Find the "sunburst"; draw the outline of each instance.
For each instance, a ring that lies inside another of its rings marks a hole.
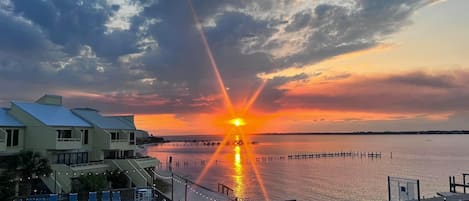
[[[214,164],[220,152],[227,143],[232,135],[233,134],[241,138],[242,141],[247,142],[247,135],[241,127],[247,124],[243,117],[244,117],[255,102],[264,88],[268,80],[264,80],[254,93],[249,99],[243,110],[241,111],[239,116],[236,115],[231,99],[228,94],[227,89],[225,86],[217,65],[204,33],[198,16],[192,4],[191,0],[187,0],[190,7],[197,30],[203,43],[205,50],[210,61],[211,66],[217,80],[219,87],[224,99],[225,106],[228,111],[231,115],[231,119],[229,121],[232,127],[230,131],[224,138],[221,144],[220,144],[212,155],[209,161],[197,178],[195,183],[200,183],[209,170]],[[256,178],[265,200],[269,201],[270,200],[263,181],[261,177],[254,159],[254,153],[249,143],[243,143],[246,149],[247,158],[252,168]]]

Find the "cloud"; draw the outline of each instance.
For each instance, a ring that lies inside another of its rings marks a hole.
[[[431,75],[423,72],[415,72],[409,74],[393,76],[394,77],[389,77],[387,81],[391,83],[400,84],[419,86],[425,87],[438,88],[442,89],[460,87],[457,82],[452,78],[456,77],[454,75],[442,74]]]
[[[5,55],[19,59],[22,57],[37,57],[37,54],[42,55],[41,51],[46,50],[53,48],[52,44],[48,42],[47,38],[41,29],[37,26],[33,24],[28,20],[20,16],[16,16],[4,10],[0,9],[0,27],[2,27],[2,31],[0,33],[0,54]]]
[[[457,111],[467,111],[469,107],[469,103],[466,101],[469,97],[469,90],[467,89],[469,72],[460,70],[451,72],[440,72],[432,74],[424,72],[415,72],[374,77],[352,76],[345,80],[310,83],[317,85],[304,92],[295,92],[287,93],[278,101],[281,108],[305,108],[326,110],[345,111],[379,112],[396,113],[445,113]]]
[[[281,119],[273,121],[267,125],[274,129],[266,132],[338,132],[371,131],[383,132],[384,131],[404,131],[427,130],[463,130],[468,129],[464,122],[469,121],[469,116],[466,114],[458,114],[458,119],[456,119],[451,116],[447,119],[437,120],[431,119],[425,116],[416,116],[404,118],[375,120],[355,119],[348,121],[330,121],[326,120],[320,121],[310,121],[302,120],[285,123],[287,119]],[[275,127],[275,125],[283,125],[280,127]]]
[[[173,1],[131,0],[115,1],[96,0],[84,1],[65,0],[29,1],[13,0],[6,6],[0,7],[0,25],[7,28],[0,33],[0,84],[13,89],[2,89],[13,94],[20,89],[32,99],[42,92],[80,91],[85,94],[99,94],[107,98],[73,95],[69,103],[79,105],[94,99],[96,107],[102,107],[106,112],[173,113],[207,112],[223,106],[219,89],[191,13],[189,5],[186,1]],[[305,65],[317,63],[335,56],[365,49],[379,45],[383,39],[396,32],[409,23],[409,16],[428,2],[403,0],[383,1],[366,0],[354,1],[308,1],[293,3],[289,1],[222,1],[216,0],[202,1],[194,0],[193,5],[201,20],[202,25],[226,86],[230,88],[229,93],[236,103],[244,103],[262,81],[258,75],[277,72],[292,67],[301,68]],[[287,76],[275,76],[270,79],[256,105],[267,110],[302,103],[294,97],[288,97],[289,90],[281,87],[288,83],[308,80],[306,73]],[[404,82],[424,85],[432,81],[425,77],[414,75],[422,80],[394,77],[386,82]],[[293,98],[291,104],[284,104],[285,98]],[[15,80],[20,74],[27,82]],[[314,107],[318,104],[314,98],[309,106]],[[348,79],[345,74],[332,79]],[[334,97],[321,97],[326,101]],[[137,100],[142,100],[140,105],[136,104]],[[447,88],[453,83],[448,82]]]

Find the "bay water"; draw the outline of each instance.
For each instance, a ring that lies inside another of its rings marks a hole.
[[[247,200],[265,200],[266,196],[271,200],[352,201],[375,201],[388,199],[387,176],[415,179],[420,179],[421,197],[434,197],[437,192],[449,192],[448,176],[457,176],[458,184],[461,179],[461,173],[469,173],[469,135],[253,135],[242,145],[236,145],[235,141],[230,141],[229,145],[223,144],[218,144],[225,136],[213,136],[169,136],[164,138],[173,142],[145,147],[147,154],[157,158],[161,161],[160,169],[165,170],[169,169],[169,158],[171,157],[171,169],[174,173],[188,178],[216,191],[221,183],[233,190],[232,195]],[[318,153],[324,152],[341,152],[382,153],[381,157],[356,156],[352,157],[329,157],[298,159],[288,159],[288,155]],[[222,146],[218,154],[214,155],[218,146]],[[203,177],[199,178],[204,169],[207,169]]]

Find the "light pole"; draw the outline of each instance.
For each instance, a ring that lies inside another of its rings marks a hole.
[[[185,179],[185,201],[187,201],[187,191],[188,185],[188,181],[189,180]]]
[[[56,178],[57,173],[56,175],[56,170],[54,170],[54,193],[57,194],[57,176]]]
[[[174,200],[174,175],[171,171],[171,200]]]

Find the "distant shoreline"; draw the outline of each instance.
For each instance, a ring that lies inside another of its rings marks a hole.
[[[450,134],[455,135],[464,135],[469,134],[469,130],[457,130],[453,131],[393,131],[371,132],[373,131],[365,132],[366,131],[360,132],[315,132],[295,133],[263,133],[253,134],[256,135],[446,135]]]
[[[357,135],[355,136],[362,135],[465,135],[469,134],[469,130],[462,130],[442,131],[438,131],[432,130],[434,131],[371,131],[349,132],[303,132],[281,133],[255,133],[251,135],[309,135]],[[163,138],[170,137],[168,138],[179,137],[193,137],[216,136],[225,136],[218,134],[196,134],[192,135],[165,135],[159,136]]]

